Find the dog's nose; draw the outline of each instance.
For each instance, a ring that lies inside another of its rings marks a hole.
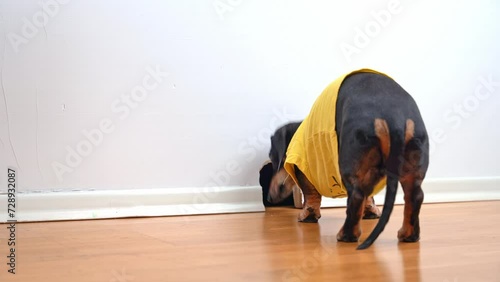
[[[268,194],[267,199],[268,202],[270,203],[274,203],[273,200],[272,196],[270,195],[272,194]]]
[[[279,187],[279,189],[280,193],[284,191],[285,189],[285,185],[284,184],[280,184]]]

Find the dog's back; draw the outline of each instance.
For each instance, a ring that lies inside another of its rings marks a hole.
[[[427,134],[424,124],[417,106],[413,98],[397,83],[392,79],[383,75],[372,73],[356,73],[346,78],[340,88],[336,106],[337,130],[338,135],[342,136],[342,130],[344,126],[351,128],[361,128],[367,132],[373,129],[373,117],[378,117],[387,121],[387,123],[393,126],[391,130],[404,130],[405,121],[409,119],[413,120],[415,124],[415,138],[418,138],[427,140]]]

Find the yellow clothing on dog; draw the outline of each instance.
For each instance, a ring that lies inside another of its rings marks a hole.
[[[335,130],[336,126],[335,120],[336,104],[338,93],[341,85],[345,78],[356,73],[367,72],[385,75],[376,71],[368,69],[362,69],[343,75],[329,85],[316,100],[309,114],[300,125],[293,137],[287,149],[287,155],[284,167],[288,173],[298,185],[298,181],[294,171],[294,164],[301,170],[322,196],[335,198],[347,196],[347,191],[344,186],[341,177],[339,169],[338,150],[338,138]],[[376,194],[384,188],[387,180],[384,177],[375,187],[372,195]]]

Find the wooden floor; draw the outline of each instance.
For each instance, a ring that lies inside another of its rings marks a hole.
[[[5,238],[9,235],[5,224],[1,226],[0,255],[0,281],[27,281],[31,282],[56,281],[72,282],[77,281],[129,282],[150,281],[437,281],[442,282],[483,281],[500,281],[500,202],[474,202],[476,203],[431,204],[423,206],[421,217],[421,243],[397,243],[396,234],[402,221],[402,206],[397,206],[386,229],[370,249],[363,251],[355,251],[356,244],[336,243],[335,236],[344,219],[344,209],[324,209],[319,224],[303,224],[296,222],[297,210],[290,208],[272,208],[263,213],[176,217],[17,224],[16,275],[7,273],[7,257],[8,248]],[[364,239],[377,221],[363,221]]]

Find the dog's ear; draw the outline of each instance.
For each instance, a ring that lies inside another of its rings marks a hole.
[[[286,154],[287,149],[290,142],[301,123],[302,122],[291,122],[277,129],[273,136],[271,136],[271,149],[269,155],[270,159],[273,164],[274,172],[278,169],[280,162],[284,161]]]
[[[269,189],[270,184],[273,176],[273,167],[271,163],[268,163],[263,166],[259,172],[259,182],[262,188],[263,202],[264,206],[271,206],[272,204],[268,202],[267,197],[268,199]]]
[[[284,126],[276,130],[276,131],[272,137],[271,135],[271,148],[269,156],[273,165],[273,168],[275,172],[282,161],[283,161],[285,156],[288,145],[287,138],[287,128],[288,127]]]
[[[299,122],[293,122],[295,123],[290,123],[285,126],[284,128],[286,129],[284,133],[285,137],[286,146],[287,148],[289,144],[294,135],[301,123]]]

